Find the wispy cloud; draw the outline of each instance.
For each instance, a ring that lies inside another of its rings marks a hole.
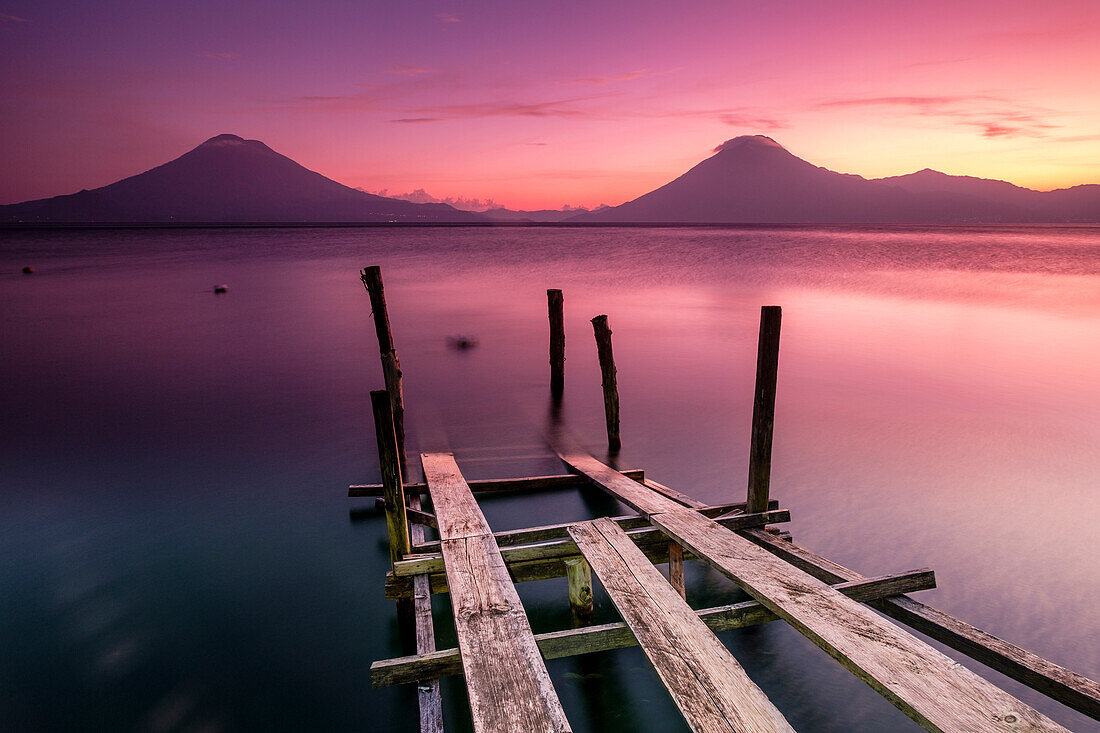
[[[413,117],[411,118],[400,118],[387,120],[388,122],[393,123],[413,124],[426,123],[430,123],[442,121],[442,118],[434,117]]]
[[[200,55],[204,58],[221,61],[227,61],[239,58],[239,54],[234,52],[205,52]]]
[[[436,73],[435,69],[423,67],[415,65],[411,65],[393,64],[390,69],[390,73],[407,76],[415,76]]]
[[[14,15],[0,12],[0,23],[25,23],[30,22],[29,19]]]
[[[597,95],[548,100],[539,102],[520,102],[508,100],[495,100],[462,104],[432,106],[411,111],[415,113],[450,118],[468,119],[506,116],[575,118],[580,117],[603,117],[601,112],[585,108],[585,103],[609,98],[612,94]]]
[[[559,85],[572,85],[601,86],[617,82],[634,80],[645,76],[649,73],[647,69],[642,69],[616,75],[583,77],[579,78],[554,82]]]
[[[725,124],[735,127],[772,131],[789,128],[791,124],[786,120],[770,117],[763,117],[737,112],[718,112],[714,116]]]
[[[1060,127],[1047,120],[1055,112],[1047,109],[1025,106],[1005,98],[986,94],[969,95],[921,96],[883,96],[834,99],[818,102],[814,106],[818,108],[865,107],[894,108],[922,116],[941,118],[952,121],[956,124],[978,130],[982,137],[991,138],[1022,137],[1046,137],[1049,131]]]
[[[440,12],[435,15],[436,19],[440,22],[449,24],[460,23],[461,19],[452,13]]]

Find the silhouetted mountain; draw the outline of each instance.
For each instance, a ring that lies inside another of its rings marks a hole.
[[[1100,186],[1086,186],[1044,193],[1023,189],[1004,182],[946,175],[928,170],[905,176],[876,180],[830,171],[798,158],[770,138],[758,135],[733,138],[719,146],[713,155],[668,184],[625,204],[572,218],[570,222],[675,223],[939,223],[1070,221],[1100,220]]]
[[[443,204],[418,204],[369,194],[338,183],[304,167],[255,140],[245,140],[235,135],[218,135],[169,163],[98,189],[0,207],[0,222],[67,223],[310,223],[385,222],[425,223],[486,221],[485,217]]]

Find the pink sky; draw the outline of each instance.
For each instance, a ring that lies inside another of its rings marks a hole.
[[[100,4],[46,0],[0,0],[0,203],[91,189],[166,162],[219,132],[259,139],[304,165],[348,185],[394,194],[422,188],[436,196],[490,199],[516,209],[621,203],[663,184],[707,156],[716,144],[740,134],[767,133],[798,156],[838,171],[879,178],[924,168],[1003,179],[1041,190],[1100,181],[1100,6],[1093,0],[928,2],[632,3],[399,2],[325,3],[119,2]]]

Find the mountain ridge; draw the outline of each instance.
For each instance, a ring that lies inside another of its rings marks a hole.
[[[215,136],[171,161],[99,188],[65,195],[0,206],[0,221],[10,223],[72,224],[77,223],[375,223],[469,223],[486,221],[485,217],[443,204],[417,204],[367,193],[339,183],[306,168],[257,140],[247,140],[231,133]]]

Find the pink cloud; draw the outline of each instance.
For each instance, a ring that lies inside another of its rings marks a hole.
[[[455,23],[460,23],[462,20],[452,13],[445,13],[441,12],[436,14],[436,19],[441,22],[450,24]]]
[[[24,23],[29,22],[29,19],[5,13],[0,12],[0,22],[11,23]]]

